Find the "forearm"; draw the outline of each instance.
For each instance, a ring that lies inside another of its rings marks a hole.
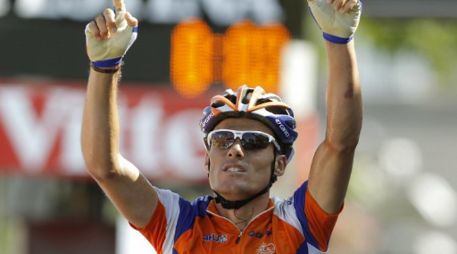
[[[342,151],[349,150],[350,151],[354,149],[358,142],[362,121],[362,114],[361,95],[356,57],[354,47],[354,41],[347,44],[335,44],[330,42],[326,42],[327,53],[328,55],[329,77],[327,92],[327,119],[326,142],[332,147]]]
[[[82,134],[82,147],[83,155],[90,173],[97,178],[102,178],[108,176],[114,172],[119,166],[118,156],[119,152],[119,127],[117,103],[117,85],[119,76],[119,72],[114,74],[106,74],[97,72],[91,69],[88,82],[87,92],[83,115]]]

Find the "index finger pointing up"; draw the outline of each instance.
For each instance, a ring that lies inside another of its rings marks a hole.
[[[116,10],[125,10],[125,5],[124,0],[113,0],[113,4]]]

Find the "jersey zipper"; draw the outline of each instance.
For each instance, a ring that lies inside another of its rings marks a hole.
[[[243,233],[243,231],[240,231],[240,232],[236,239],[235,243],[238,244],[240,241],[241,237]]]
[[[244,229],[243,231],[238,229],[238,228],[235,223],[234,223],[230,220],[218,214],[212,212],[208,210],[206,211],[211,214],[213,214],[212,215],[225,220],[232,224],[233,226],[239,230],[239,233],[235,241],[235,242],[237,245],[240,241],[243,234],[244,230],[246,230],[254,220],[265,213],[270,211],[270,210],[274,209],[274,206],[273,206],[255,216],[255,217],[251,219]]]

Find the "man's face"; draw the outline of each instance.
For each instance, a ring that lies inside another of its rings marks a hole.
[[[242,148],[240,140],[236,140],[236,142],[229,148],[225,150],[212,145],[208,153],[210,164],[209,177],[209,181],[211,188],[229,200],[239,200],[247,198],[255,194],[264,188],[269,182],[271,175],[271,166],[274,159],[274,145],[270,144],[267,148],[256,150],[246,150]],[[268,127],[256,120],[245,118],[227,118],[219,123],[214,129],[228,129],[244,131],[248,130],[252,130],[264,132],[268,134],[273,135],[272,131]]]

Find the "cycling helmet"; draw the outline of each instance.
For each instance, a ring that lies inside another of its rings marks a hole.
[[[277,140],[281,147],[280,153],[285,155],[290,162],[294,151],[292,147],[293,143],[296,139],[298,134],[295,130],[296,124],[293,112],[289,106],[277,95],[272,93],[266,93],[262,87],[258,86],[253,88],[244,85],[239,87],[236,93],[231,89],[227,89],[223,95],[216,95],[211,100],[211,104],[203,110],[203,116],[200,122],[200,126],[205,136],[221,121],[227,118],[236,117],[246,117],[255,119],[260,121],[269,127],[273,132]]]

